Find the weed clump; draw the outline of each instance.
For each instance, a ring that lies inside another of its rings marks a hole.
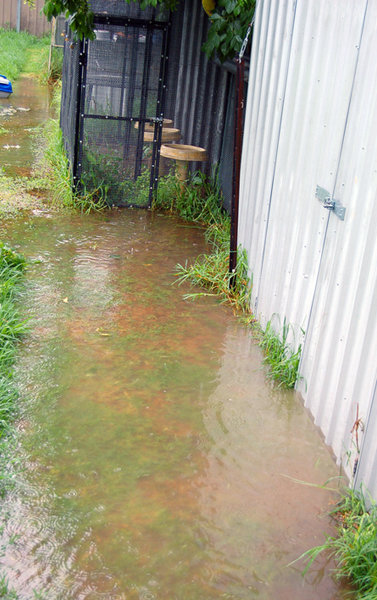
[[[206,229],[206,238],[211,252],[200,256],[191,264],[177,265],[178,284],[186,282],[202,287],[205,291],[186,294],[184,298],[191,299],[203,296],[216,296],[231,305],[237,314],[245,323],[253,325],[253,332],[265,354],[264,362],[270,367],[267,376],[280,387],[293,388],[298,378],[298,370],[301,353],[301,344],[296,351],[288,341],[291,327],[284,318],[283,328],[273,327],[272,320],[268,322],[264,331],[255,320],[250,309],[252,285],[252,278],[249,274],[247,252],[241,247],[237,248],[237,265],[234,273],[229,271],[230,231],[230,218],[223,208],[222,195],[216,176],[208,178],[201,172],[193,174],[184,187],[172,173],[160,179],[157,196],[152,208],[167,210],[191,222],[201,223]]]
[[[103,199],[99,189],[95,190],[90,193],[79,194],[74,191],[72,184],[72,180],[69,162],[66,155],[63,142],[62,132],[56,119],[49,119],[39,131],[36,137],[42,150],[37,158],[37,164],[36,168],[46,185],[55,206],[78,210],[83,213],[87,214],[94,211],[101,211],[106,207],[106,203]]]
[[[165,210],[178,215],[185,220],[202,225],[206,230],[206,240],[210,248],[210,253],[199,256],[192,265],[177,265],[178,284],[186,281],[204,288],[205,292],[198,292],[184,295],[188,299],[193,299],[201,296],[208,295],[220,297],[222,301],[230,303],[236,311],[245,315],[249,312],[251,285],[248,270],[246,254],[240,247],[236,272],[235,286],[231,286],[230,282],[235,274],[229,272],[230,218],[223,208],[222,195],[216,176],[206,177],[202,172],[196,172],[188,181],[183,188],[181,183],[172,173],[160,179],[157,196],[151,208]]]
[[[256,328],[256,334],[259,341],[259,345],[264,353],[264,363],[269,365],[268,378],[276,382],[278,387],[293,388],[298,378],[298,371],[301,354],[301,343],[298,347],[296,352],[288,340],[291,327],[287,322],[285,318],[279,335],[272,326],[272,320],[269,320],[263,332],[258,325]]]
[[[212,225],[207,232],[206,238],[212,247],[210,253],[199,256],[192,265],[177,265],[178,283],[189,281],[193,284],[202,286],[207,291],[188,294],[184,296],[189,299],[205,295],[217,296],[224,302],[228,302],[238,314],[241,314],[250,321],[252,317],[250,311],[251,280],[248,275],[247,259],[245,251],[239,249],[237,265],[235,273],[229,272],[229,237],[223,235],[227,231]],[[230,284],[236,274],[235,285]]]
[[[367,500],[362,490],[358,491],[347,489],[342,495],[341,499],[330,514],[334,519],[336,524],[336,535],[327,538],[324,543],[309,550],[300,557],[308,561],[303,573],[305,574],[319,555],[324,552],[334,559],[337,567],[335,573],[338,579],[344,578],[351,583],[355,591],[355,595],[358,600],[376,600],[377,596],[377,505],[371,500]]]
[[[183,187],[182,184],[172,172],[170,174],[159,179],[158,190],[156,197],[152,205],[153,209],[162,209],[178,215],[185,220],[202,224],[207,227],[216,226],[226,231],[229,229],[230,223],[229,217],[223,208],[222,195],[221,190],[216,175],[209,177],[200,172],[194,173]]]

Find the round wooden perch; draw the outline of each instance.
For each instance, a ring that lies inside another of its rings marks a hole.
[[[170,119],[165,119],[164,117],[163,122],[163,129],[169,129],[173,127],[173,121]],[[145,122],[144,127],[144,131],[151,131],[153,132],[155,128],[155,124],[153,123]],[[139,129],[139,121],[136,121],[134,125],[135,129]]]
[[[165,129],[163,126],[162,130],[161,139],[162,142],[177,141],[181,139],[181,133],[179,129],[173,128],[169,128]],[[145,129],[144,134],[144,142],[154,142],[154,130],[149,130]]]
[[[182,182],[186,180],[188,175],[188,162],[195,161],[202,162],[207,160],[207,153],[205,149],[195,146],[180,144],[169,143],[161,145],[160,153],[163,157],[176,160],[177,177]]]

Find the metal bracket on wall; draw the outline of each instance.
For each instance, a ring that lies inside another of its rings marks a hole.
[[[331,198],[331,194],[323,188],[317,185],[316,190],[316,197],[323,205],[326,208],[333,211],[338,218],[343,221],[345,217],[346,208],[338,201]]]

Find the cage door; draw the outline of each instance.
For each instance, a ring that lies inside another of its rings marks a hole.
[[[168,23],[134,21],[130,19],[116,22],[95,22],[96,40],[85,40],[83,46],[80,103],[80,124],[78,129],[76,177],[84,191],[101,195],[109,205],[150,207],[158,176],[158,153],[161,137],[166,68]]]

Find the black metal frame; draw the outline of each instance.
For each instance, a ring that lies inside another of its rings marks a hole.
[[[134,116],[132,112],[134,87],[128,99],[126,116],[121,116],[124,99],[126,71],[126,61],[123,57],[122,73],[120,75],[122,82],[120,104],[120,112],[119,116],[111,115],[89,114],[85,112],[85,106],[87,91],[87,71],[88,51],[90,42],[87,38],[80,42],[77,112],[76,116],[74,161],[72,167],[74,187],[79,190],[82,173],[83,149],[84,141],[85,121],[89,119],[106,120],[110,121],[123,122],[127,125],[125,141],[130,134],[132,123],[136,121],[139,123],[134,173],[134,180],[141,174],[145,123],[154,123],[154,134],[152,146],[152,153],[148,207],[150,207],[158,180],[159,160],[165,99],[167,72],[167,59],[170,19],[164,22],[131,18],[127,17],[94,15],[94,26],[102,25],[117,26],[128,28],[135,28],[134,36],[137,36],[136,29],[146,31],[146,40],[139,114]],[[163,32],[162,47],[159,70],[159,81],[155,117],[146,117],[148,88],[153,46],[153,33],[156,29]],[[134,55],[131,59],[131,69],[135,69],[136,58]],[[137,38],[132,47],[132,53],[137,52]],[[131,77],[135,78],[136,72],[131,70]],[[127,150],[125,142],[124,147],[124,154]],[[132,203],[124,203],[125,206]]]

